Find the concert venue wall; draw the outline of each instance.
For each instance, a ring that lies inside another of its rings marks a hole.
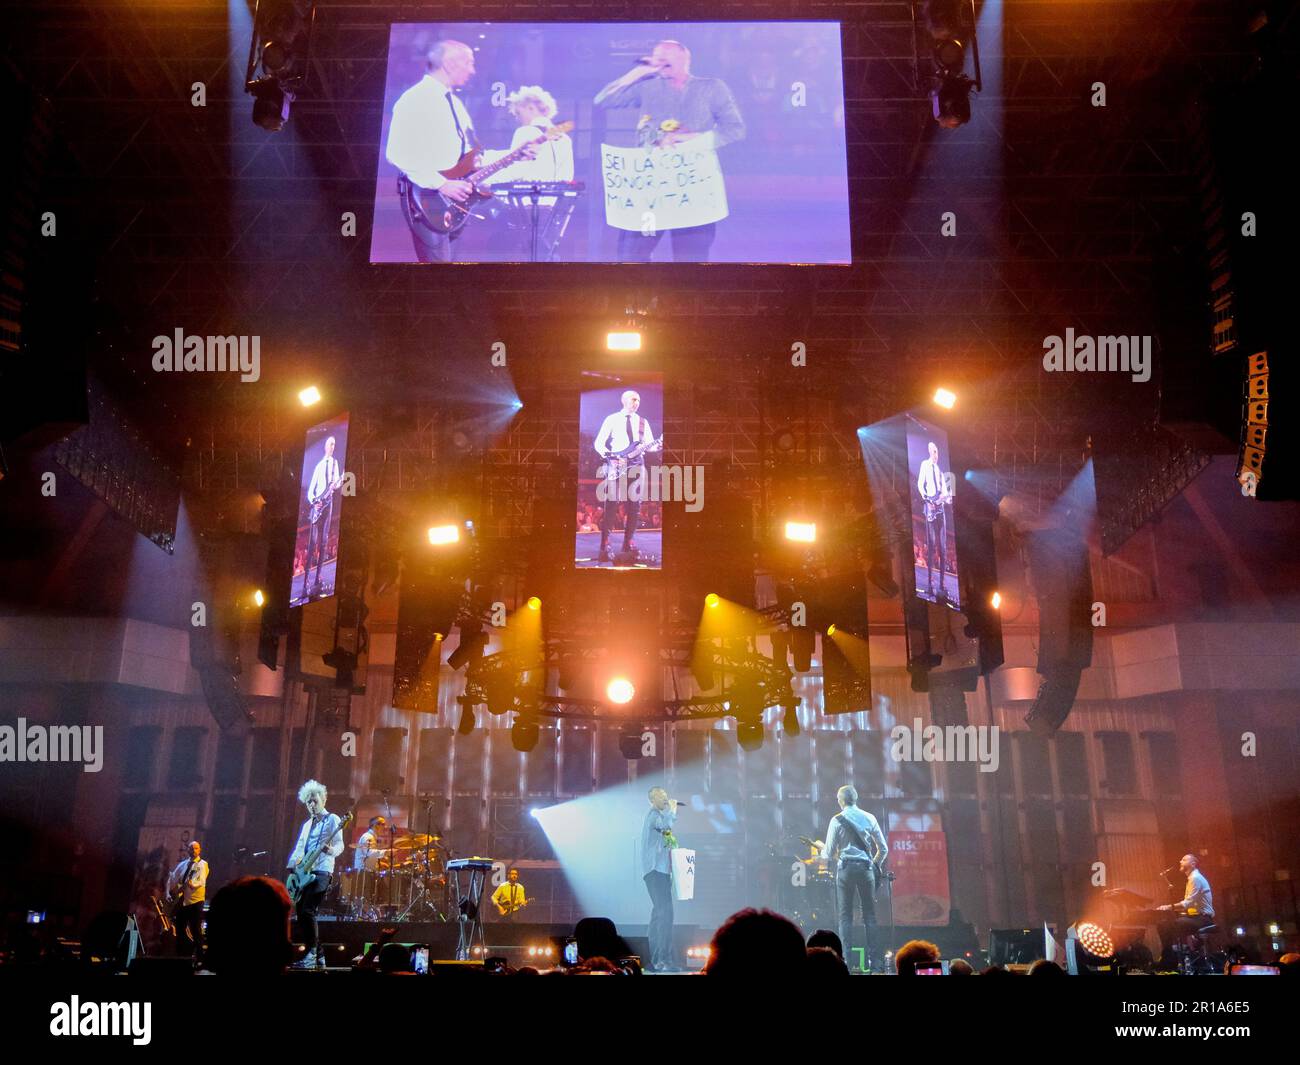
[[[760,263],[849,263],[850,253],[840,29],[839,23],[395,23],[391,30],[376,187],[371,262],[491,262],[524,261],[605,262],[661,260]],[[471,144],[483,146],[481,165],[495,165],[533,139],[538,141],[535,159],[515,159],[488,177],[498,192],[457,205],[433,190]],[[463,42],[474,50],[472,74],[454,50],[442,60],[458,101],[452,105],[445,85],[430,75],[429,51],[444,41]],[[644,76],[606,93],[611,82],[636,72]],[[535,182],[546,188],[531,196],[524,190]]]
[[[316,599],[332,596],[335,590],[341,520],[343,479],[346,471],[348,416],[343,414],[313,426],[307,430],[300,485],[299,508],[293,562],[290,605],[296,607]]]
[[[921,599],[961,609],[958,557],[952,502],[955,492],[955,476],[951,469],[947,431],[909,414],[906,418],[906,433],[912,520],[912,565],[915,593]]]
[[[662,568],[663,500],[658,474],[664,417],[662,374],[591,372],[583,374],[580,407],[577,510],[575,540],[575,567],[584,568],[617,566],[656,569]]]

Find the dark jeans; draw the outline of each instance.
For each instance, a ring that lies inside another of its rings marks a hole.
[[[940,579],[940,587],[943,588],[943,578],[946,560],[946,507],[934,520],[926,522],[926,560],[928,572],[928,577],[932,577],[932,572],[936,567],[936,560]]]
[[[1162,945],[1162,958],[1167,963],[1171,963],[1173,959],[1171,948],[1173,944],[1202,928],[1214,923],[1214,919],[1197,916],[1171,916],[1160,920],[1156,926]]]
[[[843,945],[845,963],[852,967],[854,959],[852,953],[854,945],[852,938],[855,893],[859,899],[865,932],[865,961],[868,968],[871,963],[871,929],[875,921],[874,896],[874,875],[871,863],[864,861],[845,861],[840,864],[836,877],[838,912],[838,932]]]
[[[178,953],[182,955],[201,956],[203,944],[203,901],[180,907],[175,922]]]
[[[708,262],[710,249],[716,235],[716,222],[707,225],[670,230],[673,260],[677,262]],[[624,262],[649,262],[657,246],[664,235],[664,231],[658,231],[651,235],[644,235],[638,232],[621,230],[618,239],[618,259]]]
[[[309,952],[318,945],[318,926],[316,914],[327,892],[329,880],[329,874],[322,872],[316,872],[311,883],[303,891],[296,905],[296,916],[300,937]]]
[[[626,514],[626,522],[623,538],[624,550],[629,547],[638,528],[640,501],[629,498],[623,504]],[[617,499],[609,499],[604,502],[604,509],[600,524],[603,546],[617,522],[619,502]],[[638,467],[629,467],[629,480],[636,475],[630,471]],[[631,495],[631,482],[629,482],[629,495]]]
[[[652,911],[648,928],[648,934],[652,966],[663,965],[675,968],[673,952],[673,910],[671,874],[650,871],[644,878],[652,903]]]

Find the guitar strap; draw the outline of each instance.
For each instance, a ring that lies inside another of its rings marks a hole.
[[[852,837],[854,844],[866,854],[870,855],[873,849],[863,836],[858,828],[842,813],[835,815],[835,820],[839,822],[842,828],[846,829]],[[874,870],[874,860],[867,858],[872,865]]]

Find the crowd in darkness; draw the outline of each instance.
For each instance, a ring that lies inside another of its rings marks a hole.
[[[273,975],[285,972],[294,956],[290,922],[292,906],[283,884],[268,877],[243,877],[222,887],[211,900],[207,918],[207,951],[201,972],[237,976]],[[731,915],[715,932],[703,975],[849,976],[839,936],[831,930],[817,930],[806,940],[796,924],[775,912],[750,908]],[[507,975],[549,975],[640,974],[639,963],[611,920],[592,916],[579,921],[573,933],[578,947],[578,964],[544,971],[528,966],[494,970]],[[390,940],[396,929],[386,929],[388,935],[351,963],[354,971],[384,975],[413,974],[411,948]],[[903,944],[892,959],[896,975],[911,976],[943,966],[938,946],[920,939]],[[34,939],[11,938],[0,958],[6,965],[50,966],[73,959],[39,947]],[[115,942],[98,943],[88,934],[82,945],[80,962],[114,967]],[[946,975],[1017,975],[1013,971],[994,964],[977,973],[964,958],[947,962]],[[1030,976],[1066,976],[1059,964],[1042,958],[1027,969]],[[1300,954],[1286,954],[1279,963],[1284,975],[1300,975]]]

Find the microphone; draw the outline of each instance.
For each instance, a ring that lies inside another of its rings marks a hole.
[[[1178,867],[1176,866],[1171,866],[1163,871],[1158,875],[1164,876],[1171,872],[1176,871]]]

